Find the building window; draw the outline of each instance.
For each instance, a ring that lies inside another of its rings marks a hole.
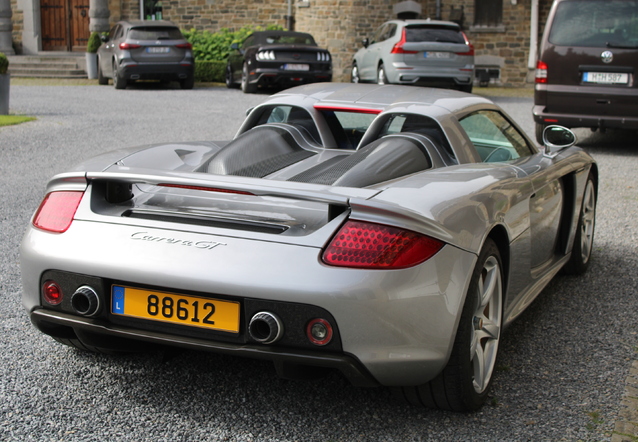
[[[487,27],[498,27],[502,25],[503,5],[503,0],[475,0],[474,26]]]

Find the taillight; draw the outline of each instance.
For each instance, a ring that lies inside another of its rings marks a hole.
[[[401,40],[394,45],[391,51],[392,54],[415,54],[419,52],[417,51],[408,51],[404,50],[403,46],[406,42],[406,32],[405,27],[402,31],[402,33]]]
[[[475,54],[474,46],[472,45],[467,37],[464,32],[461,32],[462,35],[469,50],[465,52],[460,53],[456,53],[456,55],[463,56],[474,56]]]
[[[412,231],[374,223],[349,220],[332,239],[323,254],[322,259],[324,263],[333,266],[373,269],[396,269],[407,268],[422,263],[438,252],[445,245],[440,241]]]
[[[181,49],[192,49],[192,44],[190,43],[181,43],[183,44],[178,44],[174,46]]]
[[[124,43],[120,43],[119,48],[125,50],[132,49],[136,49],[141,47],[141,45],[128,43],[122,42]]]
[[[84,192],[74,191],[60,191],[47,194],[40,205],[33,219],[33,225],[37,228],[56,233],[64,233],[70,226],[74,216],[82,198]]]
[[[537,63],[535,74],[535,82],[538,83],[547,83],[547,77],[548,65],[544,62],[539,60]]]

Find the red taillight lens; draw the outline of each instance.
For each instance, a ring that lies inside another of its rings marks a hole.
[[[539,60],[537,63],[535,74],[535,82],[538,83],[547,83],[547,80],[548,66],[546,63]]]
[[[63,233],[69,228],[83,195],[83,192],[73,191],[60,191],[49,193],[43,200],[34,217],[33,225],[38,228],[57,233]]]
[[[320,346],[327,345],[331,340],[333,336],[333,329],[331,325],[327,320],[319,318],[315,318],[308,323],[306,327],[306,334],[309,340],[314,344]]]
[[[181,44],[174,45],[178,48],[183,49],[192,49],[192,44],[190,43],[183,43]]]
[[[408,51],[404,50],[403,46],[406,42],[406,32],[405,27],[402,32],[401,40],[394,45],[391,51],[392,54],[415,54],[419,52],[417,51]]]
[[[141,47],[141,45],[128,43],[122,42],[124,43],[120,43],[119,48],[125,50],[132,49],[136,49]]]
[[[42,293],[44,300],[48,303],[52,305],[57,305],[61,303],[63,298],[63,294],[61,288],[56,282],[52,281],[46,281],[43,285],[42,289]]]
[[[464,32],[461,32],[462,35],[469,50],[465,52],[460,53],[456,53],[456,55],[463,56],[474,56],[475,54],[475,50],[473,45],[472,45]]]
[[[444,243],[437,240],[415,232],[379,224],[351,220],[344,225],[333,238],[323,254],[322,259],[325,264],[344,267],[374,269],[398,269],[410,267],[421,263],[433,256],[443,247]]]

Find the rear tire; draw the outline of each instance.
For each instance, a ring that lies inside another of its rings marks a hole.
[[[194,80],[194,76],[191,76],[185,79],[181,80],[180,81],[180,85],[181,89],[188,90],[193,89],[195,81]]]
[[[119,72],[116,61],[114,61],[113,64],[113,84],[116,90],[117,89],[125,89],[127,86],[127,81],[125,77]]]
[[[485,244],[473,271],[450,359],[441,373],[428,383],[419,386],[401,387],[396,393],[405,400],[414,405],[460,412],[476,410],[483,405],[490,390],[498,351],[502,322],[503,284],[501,260],[497,245],[489,238]]]
[[[108,78],[103,75],[103,72],[101,66],[100,60],[98,58],[98,84],[101,85],[107,85],[108,83]]]
[[[377,73],[377,84],[382,85],[390,84],[387,79],[384,66],[382,62],[378,68]]]
[[[351,83],[360,83],[361,81],[359,73],[358,67],[355,62],[352,67],[351,74]]]
[[[596,203],[596,189],[593,177],[590,173],[586,184],[576,232],[575,235],[571,258],[562,269],[565,274],[578,275],[585,273],[591,260],[591,255],[593,246],[595,225]]]
[[[239,86],[234,81],[232,69],[230,65],[227,65],[227,66],[225,74],[225,83],[227,88],[231,89],[235,89]]]
[[[252,84],[249,82],[248,73],[248,68],[246,63],[244,63],[242,70],[241,84],[241,88],[243,92],[247,94],[250,93],[255,93],[257,90],[257,86],[256,84]]]

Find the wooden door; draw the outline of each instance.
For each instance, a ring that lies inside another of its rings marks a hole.
[[[41,24],[42,46],[42,51],[85,51],[87,45],[89,34],[89,0],[43,0],[41,4]]]

